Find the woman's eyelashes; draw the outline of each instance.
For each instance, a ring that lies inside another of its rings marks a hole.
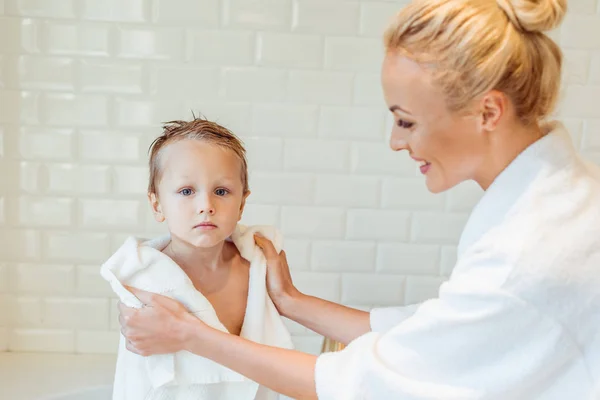
[[[399,119],[397,123],[397,125],[401,127],[406,129],[410,128],[415,124],[411,122],[405,120]]]

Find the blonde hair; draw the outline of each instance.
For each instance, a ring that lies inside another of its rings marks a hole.
[[[247,166],[246,151],[240,139],[225,127],[201,117],[195,117],[190,121],[177,120],[168,122],[163,125],[163,133],[152,142],[149,149],[149,166],[150,172],[148,189],[148,193],[152,193],[157,194],[157,185],[161,175],[161,167],[160,158],[161,150],[170,144],[186,139],[199,140],[214,144],[234,152],[241,162],[241,178],[244,194],[249,191]]]
[[[397,14],[384,35],[384,45],[388,52],[399,52],[432,70],[435,83],[445,92],[449,109],[455,111],[463,110],[477,97],[493,89],[504,92],[512,101],[518,118],[525,124],[536,123],[550,114],[555,106],[560,88],[562,54],[557,44],[542,32],[558,26],[566,12],[566,0],[416,0],[404,8]]]

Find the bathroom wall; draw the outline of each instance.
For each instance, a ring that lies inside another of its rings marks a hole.
[[[469,212],[482,193],[473,184],[464,184],[440,196],[428,193],[414,163],[404,154],[393,154],[385,143],[391,122],[382,99],[378,75],[382,52],[380,35],[387,19],[403,4],[395,1],[263,0],[0,0],[0,350],[53,352],[112,353],[116,350],[118,331],[115,301],[107,284],[99,277],[99,267],[128,235],[155,236],[165,231],[152,220],[145,197],[147,149],[163,121],[191,117],[192,110],[223,123],[242,137],[249,151],[251,195],[243,222],[276,225],[286,234],[286,248],[296,284],[308,293],[361,308],[412,303],[434,296],[440,283],[449,275],[455,260],[455,245]],[[562,28],[552,33],[566,53],[564,91],[559,111],[581,150],[600,164],[600,8],[598,0],[573,0]],[[318,352],[322,339],[290,322],[299,349]]]

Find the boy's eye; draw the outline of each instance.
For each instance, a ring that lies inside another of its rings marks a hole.
[[[411,128],[414,124],[414,123],[404,120],[400,119],[399,121],[398,119],[398,126],[399,126],[406,129]]]
[[[226,189],[220,188],[216,190],[215,193],[216,194],[219,196],[223,196],[227,194],[229,192]]]
[[[189,196],[193,193],[191,189],[187,188],[183,189],[179,192],[179,193],[185,196]]]

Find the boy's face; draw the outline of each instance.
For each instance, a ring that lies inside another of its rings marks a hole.
[[[203,141],[187,139],[179,141],[168,145],[162,149],[159,160],[162,174],[157,186],[158,196],[150,194],[149,199],[157,221],[161,222],[166,220],[171,236],[196,247],[212,247],[229,237],[233,232],[241,217],[248,193],[244,193],[241,177],[241,163],[233,151]]]

